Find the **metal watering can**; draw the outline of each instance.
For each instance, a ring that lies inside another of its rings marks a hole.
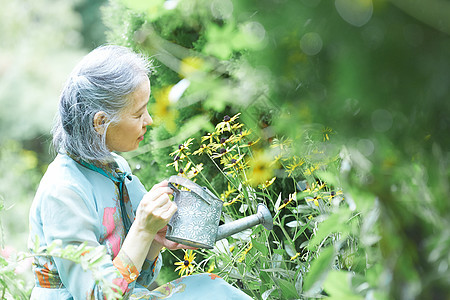
[[[253,215],[219,226],[219,223],[222,209],[223,201],[219,199],[210,191],[206,187],[202,187],[190,180],[186,178],[178,176],[171,176],[168,181],[170,186],[174,191],[174,201],[178,207],[177,211],[172,217],[168,224],[168,229],[166,233],[166,239],[189,246],[200,248],[212,249],[216,241],[232,235],[259,224],[261,224],[268,230],[273,230],[273,219],[267,207],[263,204],[258,204],[257,213]],[[178,189],[174,184],[179,185],[188,189],[188,191]]]

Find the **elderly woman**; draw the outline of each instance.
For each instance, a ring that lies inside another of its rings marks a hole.
[[[155,291],[150,291],[146,288],[154,281],[162,265],[160,250],[164,247],[175,249],[185,247],[165,239],[165,226],[178,208],[168,197],[172,192],[166,181],[156,184],[148,193],[137,177],[131,174],[130,167],[124,159],[113,152],[125,152],[137,149],[152,121],[147,109],[150,94],[149,63],[145,58],[123,47],[115,46],[102,46],[89,53],[74,69],[61,94],[57,119],[53,129],[53,141],[58,154],[54,161],[50,164],[40,184],[30,211],[30,245],[47,246],[57,240],[62,241],[62,246],[77,245],[86,242],[90,246],[106,245],[110,260],[103,267],[108,275],[107,280],[117,285],[124,298],[138,299],[251,299],[246,295],[213,274],[191,275],[168,283]],[[79,264],[61,258],[40,256],[35,259],[33,267],[36,285],[32,292],[31,299],[105,299],[102,288],[89,271],[84,271]]]

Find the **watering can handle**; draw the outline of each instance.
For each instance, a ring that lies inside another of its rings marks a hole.
[[[199,196],[206,202],[211,205],[211,199],[219,200],[215,195],[206,188],[204,188],[192,181],[186,178],[180,176],[174,175],[169,178],[168,183],[169,181],[169,186],[174,189],[177,190],[172,184],[177,184],[182,186],[190,190]]]

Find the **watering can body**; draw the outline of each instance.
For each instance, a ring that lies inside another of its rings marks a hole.
[[[169,222],[166,237],[169,240],[182,244],[198,248],[204,248],[209,249],[213,248],[216,241],[259,224],[262,224],[266,229],[271,230],[273,226],[272,218],[270,212],[263,204],[259,204],[257,214],[240,219],[236,221],[219,226],[220,218],[222,210],[223,201],[219,199],[206,188],[198,185],[188,179],[178,176],[171,176],[169,179],[169,185],[174,191],[174,201],[177,205],[178,209]],[[176,188],[175,184],[189,190]]]

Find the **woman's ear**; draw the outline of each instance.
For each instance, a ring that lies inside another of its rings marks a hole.
[[[105,112],[103,111],[98,111],[94,116],[93,123],[94,129],[95,129],[97,133],[101,135],[105,133],[105,129],[106,129],[105,125],[107,121],[107,117]]]

